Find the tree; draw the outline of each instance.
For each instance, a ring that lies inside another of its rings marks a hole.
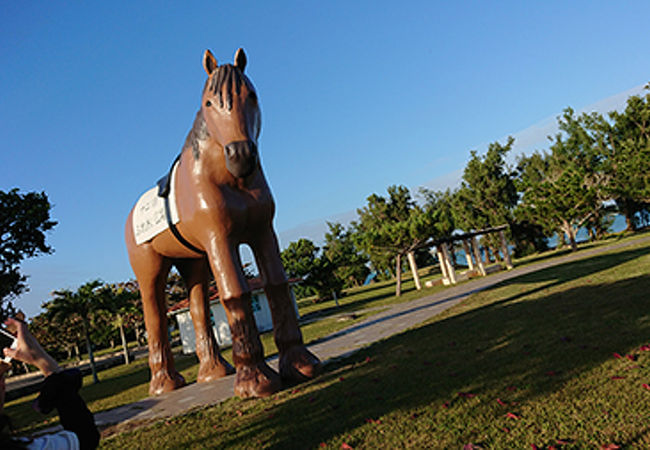
[[[134,283],[127,283],[104,285],[99,293],[100,304],[99,308],[109,313],[113,319],[112,323],[119,331],[125,364],[129,364],[130,360],[125,330],[130,316],[139,315],[141,311],[136,301],[141,297]]]
[[[456,213],[456,224],[467,231],[474,229],[480,229],[512,223],[512,209],[516,205],[518,198],[515,182],[515,173],[506,163],[505,158],[514,143],[514,138],[509,137],[505,145],[495,142],[490,144],[487,153],[482,157],[475,151],[470,152],[471,157],[464,170],[462,184],[455,197],[454,206]]]
[[[353,223],[356,244],[368,254],[372,263],[376,268],[392,257],[395,259],[396,295],[401,295],[401,260],[403,256],[407,255],[418,287],[419,279],[417,275],[417,268],[413,252],[425,242],[434,232],[435,216],[432,211],[416,204],[406,186],[389,186],[387,199],[374,193],[368,197],[366,206],[357,210],[359,221]]]
[[[339,223],[333,223],[327,222],[329,230],[325,235],[325,244],[323,248],[323,256],[333,263],[335,275],[343,282],[344,287],[351,287],[361,285],[368,275],[370,271],[367,265],[369,261],[367,257],[359,252],[353,240],[351,231],[346,229]]]
[[[558,120],[561,132],[556,135],[549,153],[534,152],[530,157],[520,157],[518,164],[520,186],[522,193],[522,200],[518,208],[518,218],[541,225],[548,233],[557,231],[567,236],[573,251],[577,250],[576,237],[578,229],[595,215],[599,213],[602,203],[599,190],[602,183],[598,172],[599,158],[594,146],[594,139],[587,131],[585,125],[585,115],[576,119],[572,110],[568,107]]]
[[[94,280],[86,283],[78,288],[75,292],[66,289],[53,292],[53,299],[49,302],[45,304],[48,316],[53,320],[60,322],[64,321],[66,317],[73,316],[80,318],[90,362],[91,369],[94,383],[99,383],[98,379],[90,335],[90,320],[93,314],[101,306],[101,297],[100,288],[103,284],[98,280]]]
[[[636,219],[637,215],[650,200],[650,93],[643,96],[632,96],[628,98],[625,110],[621,112],[614,111],[609,113],[610,121],[605,120],[601,115],[595,114],[588,116],[586,126],[594,135],[594,140],[602,159],[601,169],[603,176],[602,187],[606,196],[615,200],[619,210],[625,217],[628,230],[633,231],[637,228]]]
[[[12,299],[29,289],[26,282],[27,277],[20,273],[20,264],[23,259],[39,255],[52,253],[52,249],[46,242],[46,233],[56,225],[55,221],[50,220],[50,212],[51,206],[46,194],[31,192],[23,194],[19,193],[17,188],[6,192],[0,190],[0,317],[13,310]]]
[[[297,241],[291,242],[287,248],[280,253],[285,270],[290,277],[295,277],[303,279],[302,283],[295,287],[296,297],[302,298],[311,295],[316,295],[320,299],[325,299],[331,296],[339,296],[343,285],[341,280],[334,273],[335,267],[331,261],[326,257],[319,257],[319,248],[309,239],[302,238]]]

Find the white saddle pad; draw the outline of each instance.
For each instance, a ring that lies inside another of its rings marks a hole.
[[[136,244],[139,245],[150,240],[158,234],[167,229],[168,225],[165,210],[165,199],[158,196],[158,187],[156,186],[147,191],[140,197],[135,206],[133,214],[133,227]],[[178,163],[176,163],[172,169],[170,184],[169,201],[170,213],[172,224],[178,224],[179,220],[176,204],[175,191],[175,182]]]

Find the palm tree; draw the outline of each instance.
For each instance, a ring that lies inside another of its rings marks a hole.
[[[119,329],[123,350],[125,364],[129,364],[130,362],[125,332],[125,325],[129,316],[139,313],[139,309],[135,301],[139,298],[139,294],[137,290],[132,289],[132,286],[128,283],[105,285],[101,290],[100,303],[99,308],[106,311],[114,317],[114,325]]]
[[[90,363],[93,379],[93,383],[99,383],[89,332],[90,328],[89,319],[94,312],[99,309],[100,303],[99,299],[100,293],[98,289],[102,284],[100,280],[93,280],[79,287],[75,293],[66,289],[53,292],[53,299],[45,305],[47,309],[48,316],[54,321],[63,322],[66,317],[73,316],[79,317],[81,321],[87,349],[89,355]]]

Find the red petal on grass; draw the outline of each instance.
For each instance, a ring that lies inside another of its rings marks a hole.
[[[294,389],[291,392],[291,394],[296,394],[300,392],[300,389],[298,388]]]
[[[635,361],[637,360],[637,356],[632,354],[628,354],[627,353],[626,358],[631,361]]]
[[[558,439],[557,442],[558,445],[566,445],[570,444],[570,442],[565,440]]]
[[[600,446],[601,450],[616,450],[621,448],[619,445],[615,444],[604,444]]]
[[[477,394],[471,393],[458,392],[458,396],[466,398],[472,398],[477,396]]]
[[[614,354],[613,352],[613,356],[618,359],[620,359],[623,357],[620,354],[615,352]]]
[[[343,444],[342,442],[341,449],[344,449],[349,450],[354,448],[352,447],[346,443],[344,442]]]
[[[644,383],[643,385],[642,383],[643,388],[648,389],[646,390],[650,390],[650,384],[648,384]]]
[[[642,351],[650,351],[650,344],[646,344],[646,345],[641,346],[639,350]]]
[[[507,403],[503,401],[499,398],[496,399],[497,403],[498,403],[502,406],[507,406]]]
[[[376,424],[380,424],[382,423],[381,420],[377,419],[367,418],[366,421],[367,423]]]
[[[514,419],[517,420],[521,418],[515,414],[511,412],[509,412],[506,414],[506,418]]]
[[[538,450],[538,448],[535,444],[531,444],[531,448],[534,450]]]
[[[614,380],[621,380],[627,378],[624,376],[612,376],[611,379]]]
[[[328,447],[327,446],[327,444],[325,442],[322,442],[318,445],[322,448]]]
[[[367,363],[371,361],[371,359],[369,356],[365,358],[365,362]]]
[[[510,431],[510,429],[506,427],[503,427],[502,430],[503,431],[506,433],[509,433]]]
[[[344,381],[344,377],[339,377],[339,381]]]

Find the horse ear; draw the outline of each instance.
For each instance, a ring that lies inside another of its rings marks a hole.
[[[236,52],[234,61],[235,63],[235,67],[239,68],[242,73],[244,72],[247,62],[247,58],[245,53],[243,49],[239,48]]]
[[[206,50],[203,57],[203,66],[208,75],[210,75],[215,71],[218,66],[218,63],[216,59],[213,55],[210,50]]]

